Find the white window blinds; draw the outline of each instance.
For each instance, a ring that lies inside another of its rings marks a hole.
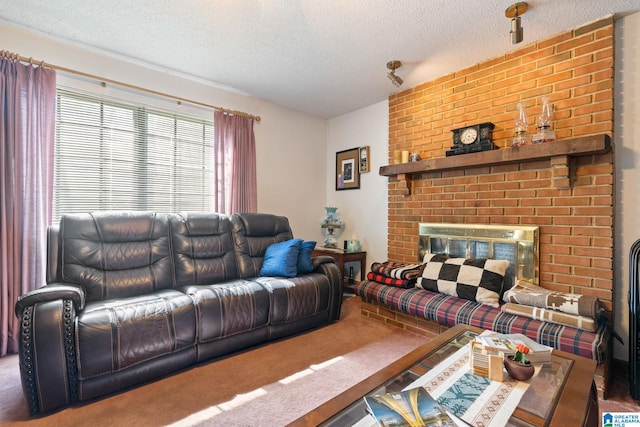
[[[89,212],[100,210],[149,210],[168,213],[183,211],[212,211],[214,204],[214,122],[191,117],[182,116],[119,100],[58,88],[57,101],[53,222],[57,223],[62,213]]]

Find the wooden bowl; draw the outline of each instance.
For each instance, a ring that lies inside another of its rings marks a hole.
[[[524,363],[514,361],[514,355],[508,355],[504,360],[504,365],[507,371],[512,378],[521,381],[525,381],[529,379],[534,375],[535,369],[533,365],[528,361]]]

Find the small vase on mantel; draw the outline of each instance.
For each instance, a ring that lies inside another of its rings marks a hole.
[[[337,212],[338,207],[325,207],[326,215],[322,220],[321,229],[325,237],[323,243],[324,243],[324,247],[329,248],[337,249],[338,237],[344,225],[344,223]]]

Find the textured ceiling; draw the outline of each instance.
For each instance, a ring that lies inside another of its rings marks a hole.
[[[331,118],[386,99],[394,91],[406,89],[515,49],[527,44],[611,15],[619,16],[640,11],[640,0],[530,0],[528,11],[522,16],[524,42],[513,46],[509,39],[510,21],[504,13],[513,0],[263,0],[0,0],[0,22],[4,24],[148,64],[152,67],[207,81],[212,84],[325,118]],[[406,83],[398,90],[386,77],[386,63],[394,58],[404,63],[397,73]],[[0,40],[0,49],[11,50],[11,46],[2,46]],[[28,57],[30,52],[18,52]]]

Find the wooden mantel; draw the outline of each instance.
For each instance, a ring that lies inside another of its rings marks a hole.
[[[608,153],[611,149],[611,139],[607,134],[596,135],[555,141],[547,143],[510,148],[438,158],[429,159],[401,164],[381,166],[379,172],[380,176],[396,177],[398,181],[398,188],[404,190],[405,195],[410,195],[411,180],[412,176],[428,172],[434,172],[500,165],[514,163],[520,163],[551,159],[551,165],[554,170],[554,187],[560,189],[570,187],[569,158]]]

